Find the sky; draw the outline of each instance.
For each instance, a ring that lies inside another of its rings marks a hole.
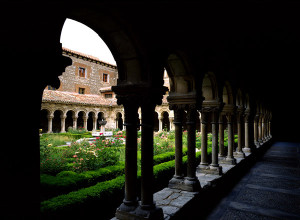
[[[71,19],[66,19],[62,31],[60,41],[63,47],[76,51],[97,57],[101,60],[116,65],[116,62],[113,57],[109,49],[102,39],[100,38],[98,34],[91,29],[85,25],[81,23]]]

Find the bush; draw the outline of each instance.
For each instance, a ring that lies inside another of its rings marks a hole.
[[[55,196],[68,193],[72,191],[77,190],[81,188],[90,186],[99,182],[106,181],[115,178],[120,175],[123,175],[125,171],[124,168],[124,163],[120,163],[114,166],[110,166],[93,171],[88,171],[81,173],[77,173],[73,171],[63,171],[54,176],[43,174],[41,176],[41,199],[43,200],[48,199]]]

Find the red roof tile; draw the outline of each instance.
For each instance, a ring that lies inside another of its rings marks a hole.
[[[116,100],[115,98],[107,99],[103,98],[102,96],[93,94],[80,94],[72,92],[59,91],[49,90],[44,90],[42,100],[44,102],[64,103],[69,104],[74,104],[95,105],[117,105]]]

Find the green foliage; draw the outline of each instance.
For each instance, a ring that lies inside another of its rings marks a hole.
[[[94,171],[88,171],[80,173],[77,173],[73,171],[63,171],[54,176],[43,174],[40,176],[41,182],[41,196],[42,200],[48,199],[52,197],[71,192],[72,191],[77,190],[81,188],[90,186],[98,182],[105,181],[115,178],[120,175],[124,175],[124,163],[118,163],[117,165],[105,167],[106,168],[100,168]]]

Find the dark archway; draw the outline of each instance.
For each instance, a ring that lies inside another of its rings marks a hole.
[[[169,116],[168,112],[163,112],[162,115],[163,119],[162,120],[162,129],[165,130],[169,131],[170,129],[170,125]]]
[[[57,110],[54,112],[54,116],[52,120],[52,129],[53,133],[60,133],[61,131],[61,117],[63,116],[63,112],[61,110]]]
[[[75,114],[72,110],[68,111],[66,114],[65,127],[68,132],[69,127],[70,128],[73,128],[74,124],[73,126],[73,118]]]
[[[81,111],[78,113],[77,124],[77,129],[85,128],[84,127],[84,120],[85,112]]]
[[[119,130],[123,130],[123,120],[122,115],[119,111],[116,116],[116,128],[121,129]]]
[[[89,112],[88,114],[87,125],[87,129],[88,131],[92,131],[94,127],[93,124],[94,119],[93,118],[95,117],[95,113],[93,112]]]

